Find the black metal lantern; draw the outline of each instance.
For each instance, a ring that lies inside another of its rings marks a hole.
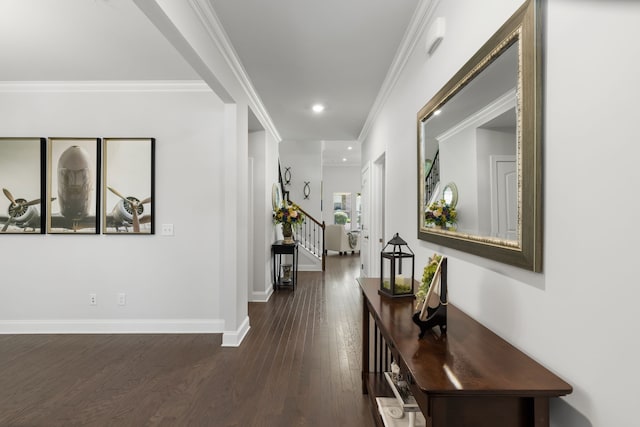
[[[413,297],[414,277],[414,265],[415,259],[414,254],[403,239],[396,233],[383,249],[381,253],[381,269],[379,294],[393,297]]]

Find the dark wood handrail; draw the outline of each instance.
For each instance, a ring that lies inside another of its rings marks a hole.
[[[308,218],[320,226],[324,229],[325,228],[325,224],[324,221],[321,222],[308,213],[303,209],[297,203],[293,202],[290,202],[296,204],[301,212]]]

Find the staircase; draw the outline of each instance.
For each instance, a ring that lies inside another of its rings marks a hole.
[[[322,271],[325,271],[326,266],[325,251],[325,236],[324,238],[325,225],[324,221],[320,222],[301,208],[299,209],[305,216],[303,223],[296,227],[295,236],[301,247],[305,249],[316,258],[321,261]]]
[[[312,257],[320,261],[323,272],[326,268],[325,249],[325,225],[324,221],[321,222],[305,211],[301,207],[300,210],[305,216],[302,224],[296,226],[294,230],[295,239],[298,241],[299,246],[305,250]],[[296,203],[290,200],[288,191],[285,191],[284,186],[281,168],[279,164],[279,182],[284,199],[291,203]]]

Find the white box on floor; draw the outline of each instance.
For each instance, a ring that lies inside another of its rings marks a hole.
[[[388,427],[410,427],[410,413],[404,413],[399,403],[396,398],[388,398],[378,397],[376,399],[377,405],[385,426]],[[414,427],[426,427],[426,420],[424,416],[421,412],[413,412],[415,415],[415,420]],[[395,418],[391,415],[396,413],[403,413],[402,417],[400,418]]]

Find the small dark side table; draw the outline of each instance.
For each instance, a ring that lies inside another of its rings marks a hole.
[[[295,290],[297,280],[298,262],[298,244],[297,240],[294,244],[284,244],[282,240],[278,240],[272,244],[271,250],[272,258],[272,282],[274,291],[282,286],[290,286]],[[282,255],[292,255],[292,261],[291,282],[285,282],[281,272],[282,262]]]

